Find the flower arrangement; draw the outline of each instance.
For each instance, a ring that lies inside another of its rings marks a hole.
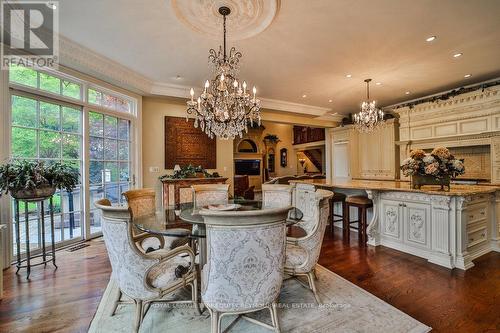
[[[214,178],[219,177],[219,173],[215,172],[211,174],[205,169],[200,166],[194,166],[190,164],[189,165],[181,167],[180,170],[175,170],[173,174],[171,175],[164,175],[159,177],[160,180],[167,179],[179,179],[192,178],[196,178],[196,174],[202,174],[206,178]]]
[[[404,160],[400,168],[405,176],[412,176],[416,175],[425,176],[430,176],[441,179],[442,178],[454,178],[465,173],[465,168],[463,162],[463,160],[457,159],[451,154],[447,148],[443,147],[437,147],[429,154],[420,149],[412,150],[410,153],[410,157]]]

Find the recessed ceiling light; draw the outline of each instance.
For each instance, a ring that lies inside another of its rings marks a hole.
[[[179,75],[178,74],[175,78],[178,80],[180,80],[182,77]]]
[[[303,93],[302,98],[306,98],[307,96],[308,95],[304,94]]]
[[[465,77],[463,78],[469,78],[473,75],[469,74],[467,74],[463,76]]]
[[[333,103],[332,102],[331,98],[330,100],[328,100],[329,103]]]
[[[57,6],[54,2],[48,2],[47,5],[48,7],[54,10],[58,7]]]
[[[412,92],[409,91],[406,91],[405,94],[408,95]]]
[[[452,56],[455,58],[457,58],[463,55],[463,53],[457,53]]]
[[[435,40],[437,37],[435,36],[431,36],[426,39],[427,42],[431,42]]]
[[[350,74],[348,74],[347,73],[346,78],[350,78],[353,76]]]
[[[383,83],[379,82],[376,82],[376,85],[381,85]]]

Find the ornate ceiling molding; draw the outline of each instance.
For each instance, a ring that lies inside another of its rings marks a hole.
[[[59,40],[60,63],[65,66],[82,72],[102,80],[137,93],[142,94],[150,93],[152,85],[152,81],[146,77],[129,68],[124,66],[117,62],[101,55],[60,35]]]
[[[222,17],[218,11],[221,6],[227,7],[231,10],[231,14],[226,18],[231,40],[239,40],[252,37],[264,31],[272,22],[278,13],[280,8],[280,0],[200,0],[196,1],[176,0],[172,0],[171,5],[177,18],[188,27],[193,30],[211,37],[220,39],[222,33],[221,28]]]

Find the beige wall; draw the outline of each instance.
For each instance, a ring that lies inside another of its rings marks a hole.
[[[276,134],[281,141],[277,144],[276,151],[275,164],[276,176],[294,175],[297,174],[297,164],[296,153],[292,144],[293,140],[293,125],[284,124],[266,121],[262,121],[262,125],[266,128],[263,132],[262,139],[268,134]],[[280,149],[285,148],[288,150],[288,158],[287,167],[281,167],[280,162]]]
[[[161,197],[161,183],[158,179],[158,177],[167,173],[171,173],[174,171],[164,169],[164,116],[186,117],[186,104],[182,101],[172,99],[156,97],[144,97],[142,102],[142,154],[143,176],[143,186],[157,189],[157,198]],[[232,184],[234,172],[233,159],[233,145],[232,140],[217,140],[217,169],[208,171],[212,172],[216,171],[222,176],[229,178],[228,183]],[[160,172],[150,172],[151,167],[158,167]]]

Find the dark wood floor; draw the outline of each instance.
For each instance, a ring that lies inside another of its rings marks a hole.
[[[319,263],[331,270],[433,328],[437,332],[500,332],[500,253],[490,253],[476,260],[476,266],[465,273],[457,270],[451,271],[429,263],[422,259],[383,247],[359,248],[354,235],[350,244],[344,243],[338,231],[334,238],[326,235]],[[23,274],[16,276],[14,268],[4,272],[4,298],[0,303],[0,332],[86,332],[109,278],[110,268],[103,241],[97,240],[90,242],[90,246],[71,253],[63,250],[58,252],[59,269],[55,271],[49,266],[45,269],[38,267],[32,271],[31,281],[27,282]]]

